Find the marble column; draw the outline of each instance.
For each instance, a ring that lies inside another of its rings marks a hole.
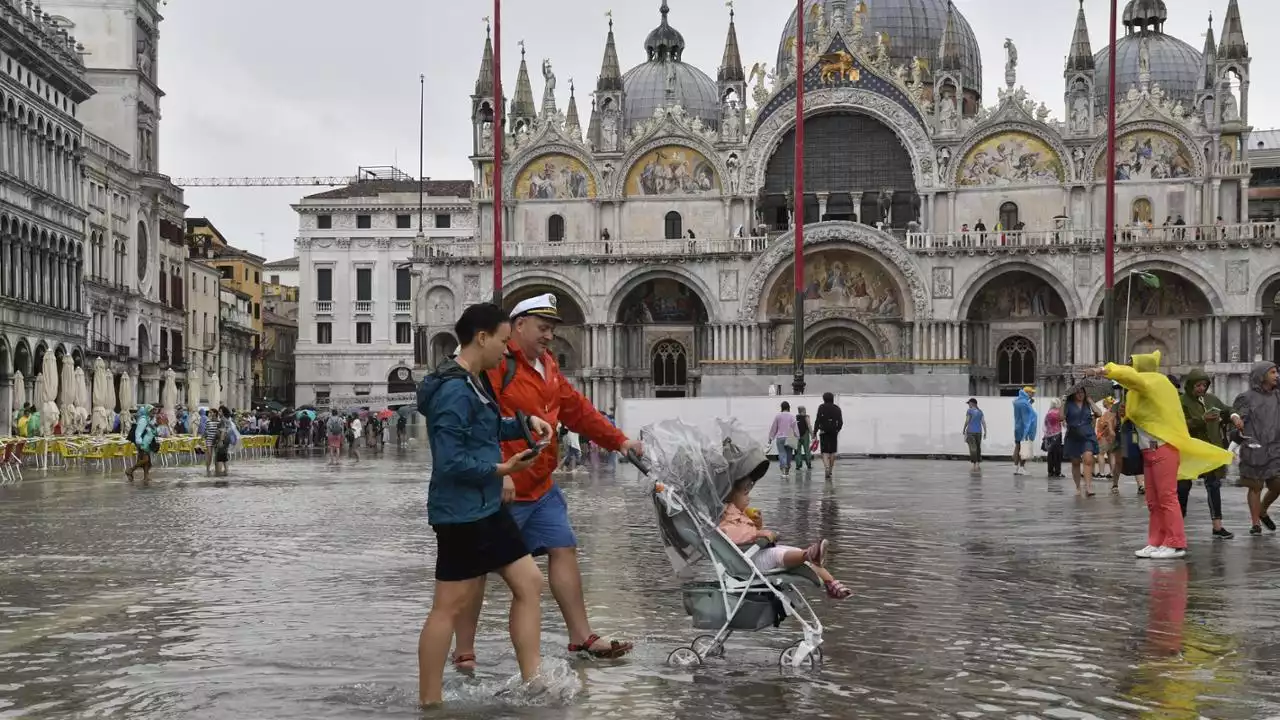
[[[1210,198],[1210,213],[1208,218],[1206,218],[1203,224],[1207,225],[1211,225],[1216,222],[1216,218],[1220,215],[1221,183],[1220,179],[1211,179]]]
[[[1240,179],[1239,184],[1239,198],[1237,202],[1237,223],[1244,224],[1250,222],[1249,211],[1249,192],[1250,178],[1246,177]]]
[[[955,190],[948,193],[948,217],[947,226],[944,230],[948,233],[958,232],[959,226],[956,221],[957,217],[957,194]]]
[[[853,207],[853,211],[858,220],[865,223],[865,218],[862,217],[861,205],[863,196],[863,193],[859,192],[849,192],[851,202]]]
[[[819,207],[818,220],[820,223],[826,217],[829,197],[829,193],[824,192],[816,193]]]

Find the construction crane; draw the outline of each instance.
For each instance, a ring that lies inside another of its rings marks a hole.
[[[185,188],[204,187],[338,187],[357,183],[362,181],[381,180],[414,181],[413,177],[392,166],[359,167],[357,173],[351,176],[284,176],[177,178],[172,180],[174,185]]]

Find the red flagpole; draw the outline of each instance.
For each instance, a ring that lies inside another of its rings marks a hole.
[[[795,288],[793,358],[793,392],[798,396],[803,395],[805,390],[804,363],[804,314],[805,280],[803,247],[804,243],[804,115],[805,35],[805,13],[804,0],[797,0],[796,51],[796,119],[795,142],[794,209],[794,284]]]
[[[1105,255],[1104,334],[1103,338],[1105,362],[1124,362],[1125,349],[1121,355],[1117,346],[1117,322],[1114,296],[1115,274],[1115,235],[1116,223],[1115,188],[1117,65],[1116,45],[1117,41],[1117,0],[1110,0],[1109,56],[1108,76],[1109,90],[1106,165]]]
[[[506,119],[501,70],[501,0],[494,0],[494,52],[493,73],[495,119],[494,128],[493,193],[493,293],[495,304],[501,305],[503,297],[503,159]]]

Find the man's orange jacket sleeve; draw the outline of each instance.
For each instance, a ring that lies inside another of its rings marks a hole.
[[[573,431],[608,450],[621,451],[623,444],[627,442],[627,436],[619,430],[561,375],[559,379],[560,422]]]

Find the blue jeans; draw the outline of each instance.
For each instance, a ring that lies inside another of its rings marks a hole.
[[[786,439],[780,438],[775,440],[778,450],[779,467],[784,471],[788,470],[791,466],[794,453],[793,449],[786,445]]]

